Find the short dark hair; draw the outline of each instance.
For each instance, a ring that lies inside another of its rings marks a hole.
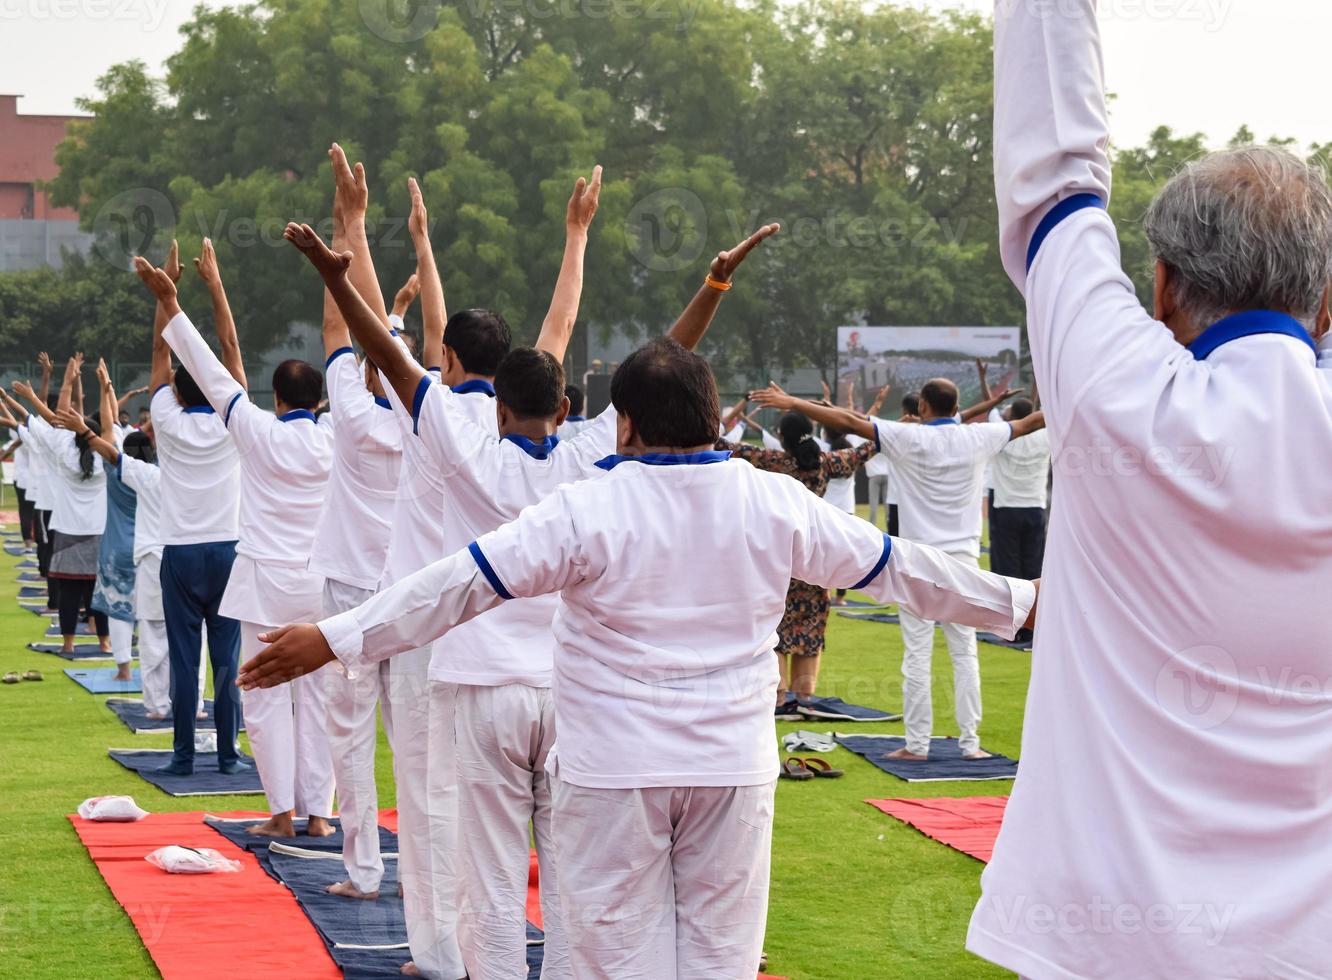
[[[512,340],[509,325],[499,313],[484,309],[468,309],[453,314],[446,323],[443,339],[444,345],[453,351],[465,372],[486,377],[494,377],[501,361],[511,348]]]
[[[706,360],[668,337],[660,337],[632,352],[618,367],[611,379],[611,401],[618,413],[631,419],[645,444],[657,446],[688,447],[716,443],[720,426],[720,403],[715,379]]]
[[[1012,401],[1010,408],[1010,419],[1016,420],[1028,417],[1034,412],[1034,405],[1031,399],[1027,398],[1017,398]]]
[[[173,378],[174,389],[180,402],[187,408],[208,406],[209,402],[198,385],[183,365],[176,368]]]
[[[798,468],[805,471],[818,469],[821,464],[822,452],[814,436],[813,424],[809,418],[798,412],[787,412],[779,421],[778,432],[783,449],[795,459]]]
[[[564,393],[570,402],[570,414],[575,415],[582,415],[585,407],[585,397],[581,388],[574,384],[566,384]]]
[[[123,454],[148,463],[156,463],[156,458],[155,448],[151,439],[147,434],[140,431],[135,431],[126,435],[122,447]]]
[[[903,397],[901,404],[903,412],[908,415],[914,416],[918,416],[920,411],[920,398],[919,393],[912,392]]]
[[[551,419],[559,412],[564,396],[564,373],[560,362],[547,352],[529,347],[518,347],[510,351],[501,361],[494,375],[494,387],[497,400],[520,419]]]
[[[288,359],[278,365],[272,374],[272,386],[275,397],[293,409],[313,410],[320,402],[323,392],[323,378],[317,368],[307,362],[297,359]]]
[[[920,399],[929,406],[934,415],[941,418],[950,417],[956,414],[958,410],[958,390],[954,383],[945,379],[933,379],[923,385],[920,392]]]
[[[151,409],[147,406],[143,406],[138,411],[140,420],[151,419]]]

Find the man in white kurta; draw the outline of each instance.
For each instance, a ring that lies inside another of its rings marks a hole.
[[[292,617],[321,611],[322,578],[307,568],[332,462],[332,426],[319,424],[311,410],[320,398],[317,390],[310,405],[289,404],[283,364],[274,377],[275,396],[281,415],[259,408],[214,353],[185,314],[176,307],[163,336],[221,418],[237,449],[241,478],[239,533],[235,559],[219,612],[240,622],[242,655],[251,656],[263,647],[258,634]],[[246,728],[273,819],[251,828],[251,832],[274,836],[292,836],[292,817],[309,816],[311,834],[330,833],[334,790],[320,677],[305,677],[284,691],[247,692],[242,699]],[[315,371],[303,363],[297,370]]]
[[[1323,600],[1332,577],[1332,378],[1317,369],[1312,335],[1325,335],[1332,246],[1332,205],[1322,176],[1282,150],[1237,150],[1201,159],[1175,178],[1148,212],[1148,237],[1159,257],[1155,318],[1144,312],[1122,267],[1115,227],[1105,210],[1111,184],[1104,85],[1095,6],[1082,0],[1042,18],[1038,4],[1000,4],[996,12],[996,175],[1003,259],[1025,297],[1033,362],[1050,428],[1058,489],[1051,516],[1020,771],[971,924],[968,949],[1031,978],[1327,977],[1332,958],[1332,629]],[[1199,273],[1209,267],[1222,273],[1202,289]]]
[[[664,338],[624,361],[622,388],[613,388],[621,453],[600,462],[608,475],[563,487],[513,521],[347,613],[315,626],[281,631],[267,655],[247,664],[246,684],[272,683],[335,656],[354,671],[512,600],[560,593],[554,624],[556,707],[560,729],[551,757],[554,844],[560,859],[560,892],[575,977],[603,980],[633,976],[746,977],[757,968],[766,914],[773,803],[778,763],[770,716],[779,676],[773,650],[791,576],[829,586],[864,588],[884,598],[913,601],[937,615],[1013,632],[1028,616],[1034,589],[954,562],[934,550],[892,541],[865,522],[836,509],[787,478],[759,471],[712,450],[719,412],[710,372],[702,359]],[[653,419],[651,407],[667,404],[678,412],[670,423]],[[748,615],[737,617],[726,596],[745,594]]]

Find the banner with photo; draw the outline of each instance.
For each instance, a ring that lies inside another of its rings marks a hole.
[[[962,408],[982,400],[976,361],[978,357],[986,365],[989,387],[1020,388],[1021,331],[1019,327],[850,326],[838,328],[838,404],[844,404],[851,389],[857,408],[866,409],[883,385],[892,385],[881,415],[890,419],[899,415],[901,397],[918,390],[927,380],[942,377],[954,381],[959,387]]]

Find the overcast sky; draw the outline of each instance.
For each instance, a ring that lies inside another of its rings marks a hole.
[[[1156,125],[1164,123],[1184,132],[1203,131],[1215,143],[1223,142],[1244,122],[1260,137],[1292,136],[1303,142],[1332,140],[1332,113],[1328,112],[1327,80],[1329,48],[1332,43],[1332,4],[1319,0],[1100,0],[1109,87],[1118,97],[1112,108],[1113,137],[1121,146],[1139,143]],[[73,112],[76,97],[93,93],[95,79],[114,63],[137,57],[158,68],[179,43],[178,26],[188,19],[194,0],[0,0],[0,93],[25,95],[19,110],[30,113]],[[917,5],[992,10],[992,0],[914,0]]]

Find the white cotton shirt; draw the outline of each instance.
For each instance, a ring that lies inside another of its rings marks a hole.
[[[161,538],[162,476],[160,467],[126,455],[122,452],[117,461],[118,473],[123,483],[135,492],[137,497],[133,546],[133,558],[136,565],[148,554],[163,555],[163,544]]]
[[[1029,4],[996,7],[996,174],[1004,264],[1025,293],[1031,351],[1056,461],[1059,496],[1051,513],[1018,775],[970,927],[968,949],[1008,969],[1028,976],[1128,980],[1151,977],[1326,978],[1332,955],[1332,626],[1326,607],[1332,559],[1332,375],[1319,369],[1302,327],[1280,314],[1254,310],[1217,325],[1234,338],[1208,353],[1216,326],[1185,349],[1143,309],[1123,269],[1115,225],[1100,206],[1078,208],[1083,192],[1106,202],[1109,192],[1108,130],[1096,16],[1090,3],[1048,17]],[[1049,214],[1055,223],[1026,272],[1028,250]]]
[[[28,430],[39,439],[47,451],[49,464],[48,485],[52,530],[68,535],[82,536],[102,534],[105,528],[106,512],[106,479],[102,458],[92,453],[92,475],[84,477],[74,433],[67,430],[53,428],[39,416],[31,415]]]
[[[239,463],[235,446],[220,417],[209,405],[185,409],[179,402],[170,386],[162,384],[152,397],[150,405],[154,436],[162,475],[161,537],[164,545],[183,545],[236,540],[240,487]]]
[[[959,424],[952,420],[920,424],[873,420],[880,452],[891,458],[899,505],[899,532],[902,537],[951,552],[980,556],[982,478],[986,463],[1010,441],[1012,431],[1008,423]]]
[[[543,459],[534,457],[532,444],[499,437],[472,421],[460,405],[470,396],[453,394],[446,387],[423,380],[416,437],[430,452],[435,468],[446,484],[453,517],[446,529],[443,554],[449,554],[516,517],[525,507],[539,502],[564,484],[605,474],[595,464],[616,450],[616,412],[610,407],[569,440],[560,439]],[[554,594],[510,601],[496,610],[452,630],[433,644],[429,679],[481,687],[515,683],[538,687],[550,687],[555,643],[551,625],[560,599]]]
[[[22,443],[13,451],[13,482],[16,487],[25,491],[25,495],[28,488],[28,461],[29,451],[20,429],[14,429],[15,435]]]
[[[777,778],[778,759],[771,721],[779,670],[773,652],[791,578],[831,587],[865,588],[877,597],[911,601],[930,613],[1011,635],[1026,618],[1035,596],[1031,584],[1003,578],[906,542],[893,542],[868,523],[837,510],[796,481],[711,452],[694,455],[606,461],[608,475],[562,487],[511,522],[345,614],[322,621],[319,627],[343,665],[356,669],[412,647],[513,597],[561,594],[553,626],[556,648],[554,689],[559,730],[550,765],[562,780],[584,787],[619,788],[758,785]]]
[[[1013,440],[1001,450],[992,463],[994,502],[995,508],[1046,508],[1051,464],[1051,454],[1049,432],[1043,429],[1020,438]]]
[[[334,460],[322,511],[315,532],[309,569],[327,579],[370,591],[377,588],[383,574],[402,463],[402,433],[390,401],[376,396],[365,387],[364,373],[350,346],[334,352],[326,363],[329,412],[334,428]]]
[[[824,495],[825,500],[842,510],[852,514],[856,514],[855,491],[855,482],[854,477],[829,479]],[[848,435],[847,440],[851,447],[855,448],[869,440],[853,435]]]
[[[31,434],[31,420],[36,415],[29,415],[29,421],[20,426],[20,435],[29,449],[27,476],[28,484],[26,488],[27,497],[32,501],[36,510],[43,511],[50,511],[50,495],[48,487],[50,478],[48,456],[46,448],[37,437]]]
[[[589,420],[581,416],[568,416],[564,421],[557,429],[556,434],[562,440],[572,439],[575,436],[585,427],[589,424]]]
[[[292,411],[280,417],[253,404],[242,386],[233,378],[183,312],[166,325],[165,338],[220,416],[238,453],[241,483],[237,556],[220,608],[221,614],[243,621],[265,625],[284,625],[317,608],[324,579],[308,567],[316,527],[323,504],[333,457],[333,433],[331,425],[321,425],[309,411]]]

